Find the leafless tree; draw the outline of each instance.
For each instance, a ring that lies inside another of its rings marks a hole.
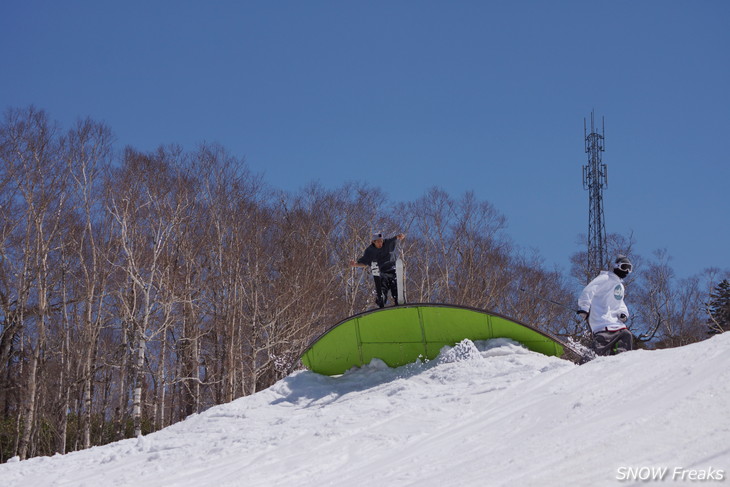
[[[118,179],[121,194],[111,194],[109,198],[109,211],[114,217],[123,254],[121,266],[128,280],[128,291],[132,298],[120,301],[128,304],[125,314],[132,326],[135,384],[133,396],[133,416],[135,436],[142,435],[142,395],[145,382],[145,355],[149,341],[164,336],[170,324],[169,320],[157,316],[161,305],[159,301],[167,264],[165,257],[171,238],[185,218],[190,202],[182,186],[184,182],[184,170],[171,164],[171,160],[179,155],[176,149],[171,152],[161,149],[155,154],[141,154],[129,149],[125,153],[124,165]]]
[[[78,331],[75,340],[83,354],[79,380],[83,390],[83,408],[81,416],[81,427],[84,449],[91,446],[93,380],[97,365],[100,333],[108,312],[104,302],[111,271],[109,252],[110,236],[103,230],[111,228],[104,213],[99,190],[103,176],[111,164],[112,142],[111,131],[105,126],[87,119],[79,122],[67,135],[67,150],[65,154],[65,170],[70,178],[70,199],[77,213],[76,222],[68,222],[79,230],[73,234],[73,239],[64,245],[66,255],[64,268],[70,271],[68,278],[73,281],[73,292],[63,301],[78,300],[78,314],[70,318],[67,305],[64,311],[65,322],[78,322]]]
[[[21,459],[27,458],[36,419],[40,375],[46,358],[46,339],[51,311],[49,302],[57,275],[52,264],[57,247],[66,196],[66,172],[62,170],[58,140],[55,136],[55,126],[49,122],[46,113],[31,108],[27,110],[10,112],[4,134],[4,162],[9,166],[5,173],[14,177],[12,184],[18,189],[19,206],[15,208],[23,215],[23,221],[17,226],[20,249],[23,255],[13,274],[19,277],[15,286],[15,307],[6,296],[7,304],[16,309],[8,309],[10,315],[17,313],[17,321],[12,326],[19,326],[21,339],[30,352],[23,390],[23,406],[19,421],[19,438],[17,452]],[[32,332],[22,335],[25,327],[32,327]]]
[[[647,338],[656,336],[658,347],[670,347],[688,344],[705,338],[702,317],[702,301],[704,293],[698,276],[678,280],[670,263],[671,258],[665,248],[654,252],[654,260],[650,260],[642,268],[636,296],[637,312],[634,317],[646,331]]]

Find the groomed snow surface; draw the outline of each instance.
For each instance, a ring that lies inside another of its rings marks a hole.
[[[335,378],[299,370],[263,392],[212,409],[153,434],[79,452],[0,464],[0,486],[249,486],[560,486],[643,485],[661,480],[668,484],[725,484],[730,476],[730,332],[697,344],[663,351],[636,351],[595,360],[582,366],[528,351],[516,343],[502,339],[476,343],[466,340],[453,348],[445,348],[437,360],[391,369],[378,361]]]

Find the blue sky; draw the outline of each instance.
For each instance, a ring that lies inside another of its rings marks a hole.
[[[314,181],[332,189],[350,181],[361,181],[384,190],[393,201],[412,201],[434,185],[457,197],[470,190],[508,217],[508,233],[518,246],[539,251],[548,266],[568,271],[570,255],[579,250],[578,234],[587,232],[588,194],[582,188],[581,168],[585,163],[582,122],[593,110],[604,119],[609,183],[604,195],[607,232],[635,235],[637,252],[648,258],[655,249],[666,248],[679,277],[687,277],[711,266],[730,269],[730,206],[728,202],[730,117],[730,2],[722,0],[570,1],[200,1],[7,1],[0,3],[0,109],[36,105],[67,128],[78,118],[89,117],[107,123],[116,135],[118,149],[128,145],[147,151],[171,142],[193,150],[202,141],[221,143],[275,188],[294,191]]]

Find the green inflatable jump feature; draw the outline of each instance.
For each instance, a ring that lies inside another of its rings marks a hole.
[[[367,364],[374,358],[381,359],[392,368],[414,362],[419,358],[434,359],[445,345],[452,346],[466,338],[473,341],[497,338],[507,338],[517,341],[533,351],[552,356],[564,356],[567,346],[556,338],[531,327],[501,315],[471,308],[450,305],[428,304],[410,304],[401,306],[369,311],[347,318],[330,329],[313,342],[301,357],[303,364],[312,371],[326,375],[339,375],[352,368]]]

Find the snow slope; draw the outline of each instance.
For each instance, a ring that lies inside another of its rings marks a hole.
[[[670,484],[697,484],[689,479],[711,477],[709,484],[726,483],[730,474],[730,332],[701,343],[664,351],[637,351],[595,360],[583,366],[530,352],[506,339],[476,344],[466,340],[431,362],[390,369],[377,361],[335,379],[300,370],[263,392],[206,411],[154,434],[74,453],[0,465],[0,486],[287,486],[291,485],[404,486],[497,486],[630,485],[654,472]]]

